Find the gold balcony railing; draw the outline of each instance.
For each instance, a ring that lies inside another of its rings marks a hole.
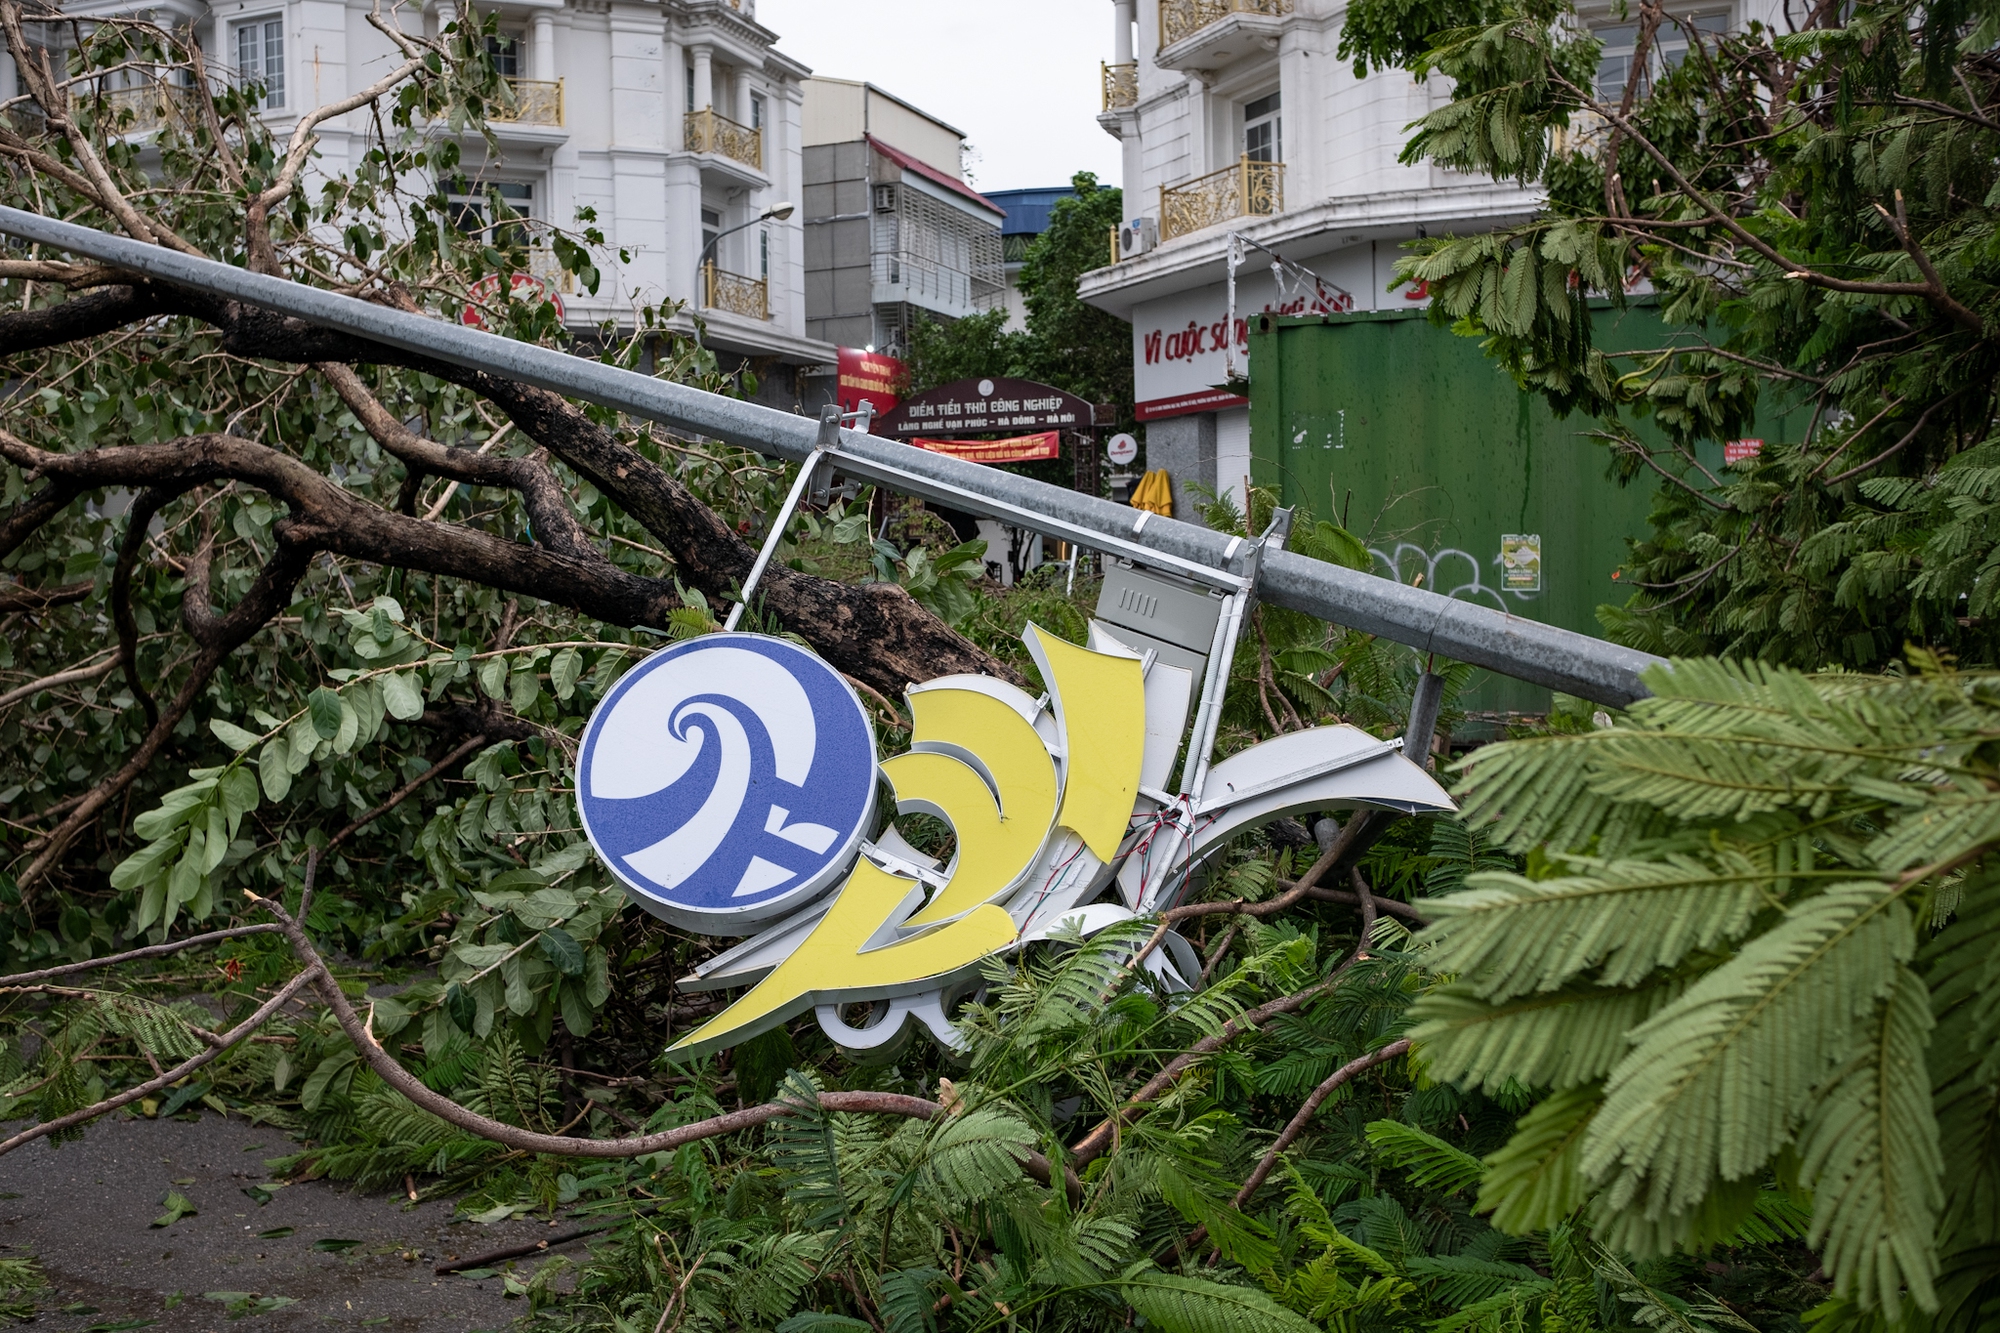
[[[719,115],[711,108],[687,113],[685,127],[685,151],[718,154],[757,169],[762,170],[762,132],[739,124]]]
[[[487,117],[494,122],[557,126],[564,125],[564,84],[562,80],[544,81],[510,77],[507,82],[513,95],[513,108],[496,110]]]
[[[1133,107],[1138,99],[1137,63],[1101,64],[1102,90],[1102,106],[1105,111]]]
[[[770,319],[767,281],[723,271],[711,262],[703,268],[703,307],[764,321]]]
[[[1235,13],[1280,17],[1293,12],[1293,0],[1161,0],[1160,11],[1161,47],[1170,46]]]
[[[1283,210],[1283,164],[1252,160],[1245,156],[1237,164],[1174,187],[1161,187],[1159,230],[1162,243],[1238,217],[1275,215]]]
[[[158,130],[171,121],[185,122],[185,117],[192,112],[194,89],[164,84],[150,84],[142,86],[104,91],[102,95],[101,125],[112,132],[124,134],[143,134]]]
[[[574,275],[563,268],[553,250],[538,246],[530,249],[528,271],[534,277],[541,280],[550,290],[565,294],[573,294],[577,289]]]

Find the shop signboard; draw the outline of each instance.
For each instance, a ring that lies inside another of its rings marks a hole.
[[[876,433],[906,440],[919,436],[1014,433],[1092,429],[1096,423],[1093,405],[1073,394],[1039,382],[1001,377],[983,377],[953,382],[911,397],[877,423]]]

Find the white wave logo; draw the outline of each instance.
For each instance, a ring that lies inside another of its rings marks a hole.
[[[787,906],[825,886],[828,854],[851,845],[872,811],[874,748],[857,700],[829,667],[790,644],[751,636],[718,636],[668,648],[636,669],[598,710],[585,737],[579,794],[587,830],[608,862],[648,905],[672,919],[694,916],[704,929],[727,929],[728,921],[773,905]]]

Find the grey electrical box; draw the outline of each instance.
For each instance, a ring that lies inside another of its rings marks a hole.
[[[1181,578],[1119,560],[1108,561],[1096,612],[1098,620],[1205,658],[1211,651],[1225,602],[1222,594]]]

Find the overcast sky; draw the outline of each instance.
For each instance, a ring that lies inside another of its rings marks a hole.
[[[811,0],[758,0],[757,21],[780,35],[779,49],[825,76],[871,82],[962,130],[974,150],[970,168],[979,189],[1002,189],[1062,185],[1078,170],[1093,170],[1106,184],[1120,184],[1118,144],[1094,122],[1101,105],[1099,62],[1111,58],[1112,7],[1108,0]]]

